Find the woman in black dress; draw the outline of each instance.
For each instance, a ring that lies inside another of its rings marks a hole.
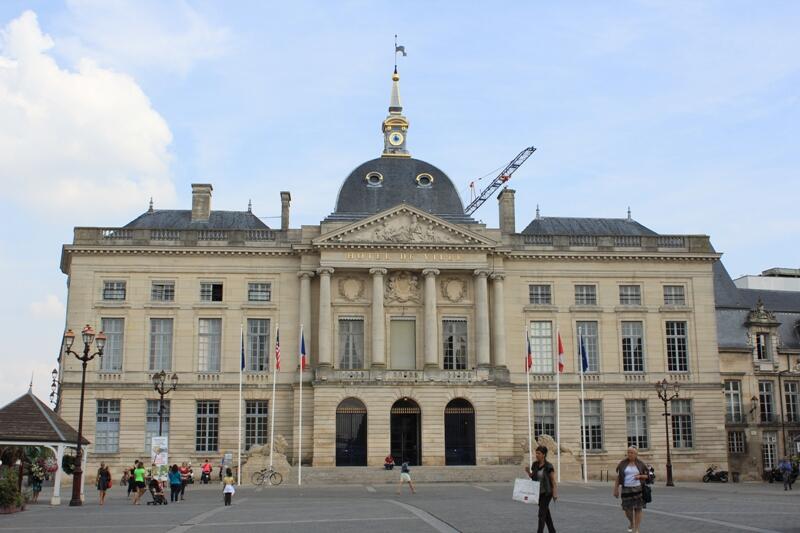
[[[97,489],[99,493],[99,504],[104,506],[105,495],[106,497],[106,492],[110,486],[111,478],[111,474],[109,468],[102,461],[97,473],[96,483],[97,485]]]
[[[546,461],[548,450],[546,446],[540,446],[536,448],[535,454],[536,460],[529,468],[526,464],[525,471],[532,480],[540,483],[538,522],[537,533],[543,533],[546,524],[549,533],[555,533],[555,529],[549,507],[551,500],[557,500],[558,496],[555,470],[552,464]]]

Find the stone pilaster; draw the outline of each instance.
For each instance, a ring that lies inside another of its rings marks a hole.
[[[332,350],[331,345],[332,325],[331,302],[331,275],[335,269],[328,267],[323,267],[316,270],[320,280],[319,313],[319,340],[318,361],[319,367],[332,367]]]
[[[372,348],[371,367],[385,367],[386,363],[385,350],[385,329],[384,296],[384,277],[387,273],[387,270],[382,268],[372,268],[369,272],[372,276],[373,283],[372,294],[372,337],[371,342]]]
[[[477,362],[479,367],[486,367],[490,366],[490,336],[489,327],[488,294],[487,279],[489,272],[485,270],[474,270],[475,299],[476,334],[477,356]]]
[[[505,335],[504,296],[504,281],[505,275],[501,273],[495,273],[490,276],[492,283],[493,292],[492,327],[492,347],[494,355],[494,366],[502,368],[506,366],[506,340]]]
[[[440,271],[436,269],[426,269],[421,272],[424,278],[424,363],[426,368],[438,368],[439,364],[438,359],[438,323],[436,311],[436,277]]]

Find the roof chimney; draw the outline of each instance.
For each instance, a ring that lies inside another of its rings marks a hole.
[[[280,192],[281,202],[281,230],[289,230],[289,217],[291,197],[290,192],[286,191]]]
[[[502,190],[498,196],[499,214],[499,223],[502,234],[511,234],[516,233],[515,228],[515,190],[506,188]]]
[[[210,210],[211,197],[213,188],[211,184],[192,184],[192,205],[191,222],[208,222],[210,215],[211,208]]]

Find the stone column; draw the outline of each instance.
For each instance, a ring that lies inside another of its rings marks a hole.
[[[477,359],[478,367],[486,367],[490,366],[490,347],[488,301],[487,286],[487,279],[489,272],[485,270],[474,270],[475,299],[476,331]]]
[[[505,275],[501,273],[495,273],[490,276],[492,283],[493,290],[492,329],[492,347],[494,354],[494,367],[506,367],[506,347],[505,328],[504,305],[504,279]]]
[[[307,363],[310,367],[310,359],[312,351],[311,346],[311,298],[310,283],[311,279],[314,275],[314,271],[301,271],[297,274],[300,281],[299,308],[299,324],[303,326],[304,330],[304,337],[306,353],[308,358]]]
[[[332,362],[331,336],[332,332],[331,303],[331,276],[334,270],[332,267],[323,267],[316,270],[320,278],[319,315],[319,336],[318,363],[320,367],[332,367]]]
[[[385,350],[385,324],[384,301],[384,277],[387,273],[387,270],[383,268],[373,268],[368,271],[372,276],[373,283],[372,292],[372,348],[371,367],[385,367],[386,363]]]
[[[421,272],[424,278],[424,364],[426,368],[439,368],[438,355],[438,323],[436,311],[436,277],[440,271],[436,269],[425,269]]]

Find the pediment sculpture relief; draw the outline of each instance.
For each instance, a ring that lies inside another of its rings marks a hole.
[[[768,311],[765,307],[760,297],[755,308],[749,312],[748,321],[749,324],[757,323],[764,324],[779,324],[773,312]]]
[[[339,293],[341,297],[348,301],[356,301],[361,299],[364,293],[365,285],[363,280],[352,276],[348,276],[339,280],[338,286],[339,288]]]
[[[342,238],[342,242],[401,243],[454,244],[467,244],[473,242],[471,238],[446,229],[413,213],[404,213],[385,219],[379,223],[364,228],[358,229]]]
[[[388,301],[401,302],[399,303],[412,302],[420,302],[420,296],[419,279],[417,275],[407,271],[395,272],[389,275],[386,282],[385,297]]]
[[[441,290],[442,296],[452,303],[457,303],[462,301],[466,297],[467,291],[466,284],[463,279],[452,277],[446,278],[441,281]]]

